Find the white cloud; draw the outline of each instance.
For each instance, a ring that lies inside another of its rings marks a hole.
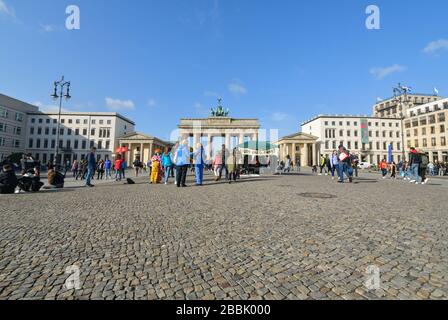
[[[229,91],[235,96],[239,96],[246,95],[248,92],[248,90],[243,86],[239,80],[233,80],[228,86]]]
[[[153,108],[157,106],[157,103],[155,99],[151,98],[148,100],[148,101],[147,105],[151,108]]]
[[[448,50],[448,39],[441,39],[439,40],[430,42],[424,49],[423,51],[428,54],[432,54],[437,52],[440,50]]]
[[[48,25],[40,24],[40,29],[45,32],[52,32],[56,30],[56,27],[52,25]]]
[[[370,69],[370,73],[378,79],[382,79],[394,73],[401,72],[406,70],[406,67],[404,66],[399,65],[395,64],[395,65],[387,67],[380,67],[372,68]]]
[[[5,14],[14,18],[16,17],[14,8],[11,7],[7,5],[5,1],[1,0],[0,1],[0,14]]]
[[[106,97],[105,100],[107,107],[112,110],[133,110],[135,107],[134,102],[130,100],[125,100],[115,99],[108,97]]]
[[[283,121],[289,118],[290,116],[288,114],[281,112],[275,112],[277,113],[273,113],[271,118],[272,120],[273,121],[278,122]]]

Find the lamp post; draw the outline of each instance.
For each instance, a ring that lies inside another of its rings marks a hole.
[[[394,97],[393,101],[400,107],[401,132],[402,142],[402,161],[406,160],[405,159],[405,150],[404,129],[404,120],[405,116],[404,109],[403,107],[407,106],[410,101],[409,100],[408,94],[411,90],[411,88],[406,86],[402,86],[399,82],[398,86],[393,88]]]
[[[70,93],[70,82],[64,80],[64,76],[63,75],[60,81],[55,81],[54,84],[54,93],[51,95],[54,100],[57,100],[59,97],[59,110],[58,114],[57,131],[56,148],[55,159],[54,158],[55,165],[57,165],[59,161],[58,162],[59,154],[59,146],[60,124],[61,118],[62,102],[62,98],[66,98],[64,99],[68,100],[71,98]],[[64,92],[64,87],[65,89],[65,95]],[[59,92],[58,94],[58,90],[59,88]]]

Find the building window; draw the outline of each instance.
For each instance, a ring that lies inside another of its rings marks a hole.
[[[36,148],[40,148],[41,146],[41,141],[42,140],[38,139],[36,141]]]
[[[16,148],[20,148],[20,140],[13,140],[13,147]]]
[[[78,149],[78,144],[79,144],[78,140],[75,140],[74,143],[74,149]]]
[[[55,140],[53,138],[51,141],[51,149],[54,149],[56,144]]]
[[[38,123],[41,123],[39,124],[43,123],[43,119],[40,118],[38,121]]]
[[[0,123],[0,132],[6,132],[7,125],[3,123]]]
[[[61,123],[64,124],[65,123],[65,119],[61,119]]]
[[[94,119],[92,119],[91,124],[94,125],[96,124],[96,120]]]
[[[98,150],[101,150],[102,148],[102,140],[99,140],[98,143]]]
[[[86,119],[84,119],[83,122],[83,124],[88,124],[88,120]]]
[[[111,120],[107,120],[107,124],[110,125],[111,124]]]
[[[440,133],[444,133],[445,131],[445,125],[440,125]]]
[[[47,149],[48,147],[48,139],[45,139],[44,142],[44,148]]]
[[[86,148],[86,142],[84,139],[82,142],[82,149],[85,150]]]
[[[77,129],[79,128],[75,129],[75,136],[78,136],[79,134],[79,129]]]
[[[49,135],[49,127],[46,127],[45,130],[45,135]]]
[[[91,129],[91,136],[95,136],[95,129]]]
[[[31,137],[29,140],[29,144],[28,148],[33,148],[33,140]]]
[[[110,149],[110,141],[108,140],[106,140],[105,147],[106,149]]]
[[[62,135],[64,135],[64,129],[62,128],[60,128],[59,134]]]
[[[49,124],[50,123],[50,119],[46,119],[46,123]]]
[[[56,128],[52,128],[52,135],[56,135],[57,133],[57,129]]]
[[[422,144],[423,147],[427,147],[427,140],[428,139],[424,138],[423,137]]]
[[[76,119],[75,123],[76,121],[76,124],[80,124],[80,119]]]
[[[343,137],[341,136],[345,135],[343,134],[343,130],[340,130],[339,132],[339,136]]]
[[[34,133],[34,127],[30,127],[30,134],[33,135]]]
[[[40,135],[42,134],[42,129],[40,126],[37,130],[37,134]]]
[[[68,123],[71,124],[72,124],[72,119],[68,119]]]
[[[22,128],[20,127],[15,127],[14,132],[16,135],[21,135],[22,131]]]
[[[436,146],[436,138],[431,138],[431,146],[434,147]]]
[[[446,138],[444,137],[439,138],[442,140],[440,140],[441,142],[441,146],[446,146]]]
[[[15,120],[19,122],[22,122],[23,120],[23,114],[19,113],[16,113],[15,116]]]
[[[431,134],[435,134],[435,126],[431,126],[430,129]]]
[[[94,141],[92,140],[90,140],[90,144],[89,147],[92,148],[94,147]]]
[[[104,120],[103,122],[103,120],[99,120],[99,124],[102,125],[103,125]]]
[[[83,136],[86,136],[87,134],[87,129],[83,129]]]
[[[72,129],[68,128],[67,131],[67,135],[69,135],[69,137],[72,133]]]

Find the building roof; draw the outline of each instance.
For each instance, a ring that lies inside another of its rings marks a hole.
[[[0,104],[5,105],[5,107],[16,108],[24,107],[26,110],[21,112],[27,112],[25,113],[31,112],[38,111],[38,107],[28,103],[11,97],[0,93]]]
[[[302,126],[319,119],[321,118],[324,119],[328,119],[332,118],[337,119],[347,118],[358,119],[363,119],[382,120],[400,120],[400,118],[399,117],[395,118],[391,118],[379,117],[364,115],[319,115],[307,121],[306,121],[301,124]]]
[[[437,95],[431,94],[412,93],[408,93],[407,96],[420,97],[436,97],[440,99],[442,99],[442,97]],[[383,103],[387,102],[395,98],[397,98],[393,96],[376,102],[375,105],[376,106]],[[403,95],[405,94],[401,94],[396,97],[398,97]]]
[[[318,140],[319,138],[313,135],[302,132],[298,132],[290,135],[285,136],[279,139],[278,142],[282,141],[283,140],[293,140],[297,139],[310,140]]]
[[[161,142],[165,144],[169,145],[172,143],[163,140],[154,136],[153,136],[138,132],[132,132],[117,138],[119,139],[117,140],[155,140]]]
[[[97,116],[112,117],[116,117],[121,119],[133,125],[135,125],[135,123],[131,120],[118,113],[114,112],[72,112],[62,111],[61,114],[63,116]],[[57,115],[60,113],[56,112],[47,112],[40,111],[36,112],[32,112],[28,113],[30,115]]]

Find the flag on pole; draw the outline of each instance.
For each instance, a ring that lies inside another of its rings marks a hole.
[[[438,89],[436,88],[434,88],[434,91],[435,95],[438,95],[439,93]]]

